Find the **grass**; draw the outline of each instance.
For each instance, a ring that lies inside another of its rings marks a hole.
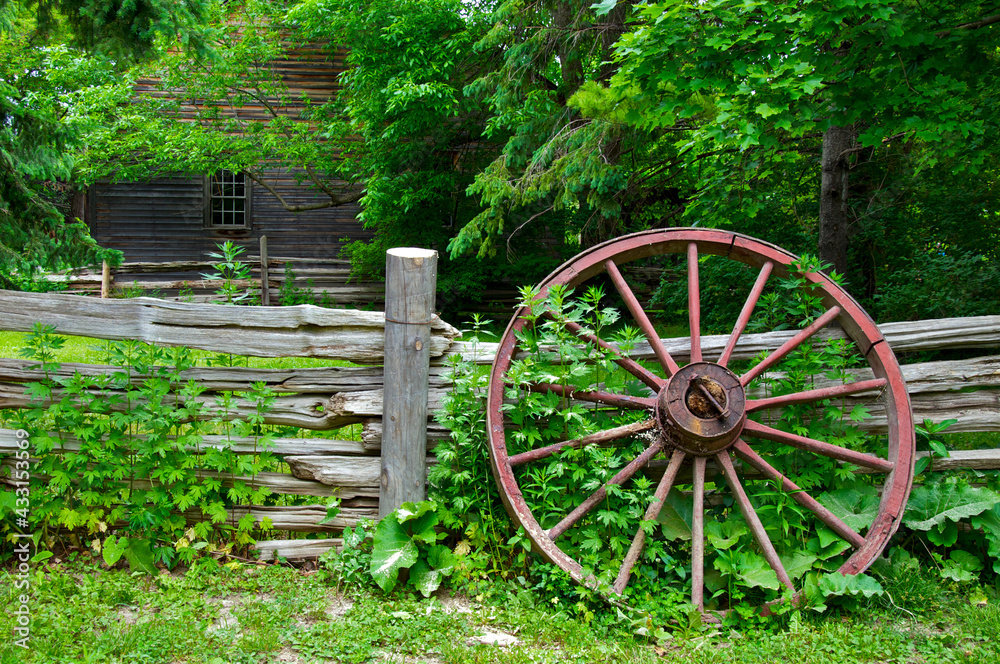
[[[101,349],[102,340],[93,338],[61,335],[66,339],[65,344],[57,353],[57,362],[72,363],[106,364],[106,355]],[[309,358],[291,357],[269,358],[234,356],[238,358],[237,365],[255,368],[282,369],[309,367],[356,366],[349,362],[322,358]],[[20,349],[25,346],[26,333],[4,331],[0,331],[0,357],[9,358],[18,358]],[[196,356],[205,362],[218,354],[206,351],[195,351]]]
[[[1000,658],[1000,608],[994,603],[974,607],[958,589],[945,587],[928,577],[924,589],[935,594],[897,609],[872,604],[852,613],[794,613],[778,618],[733,627],[675,630],[671,638],[656,643],[635,635],[630,621],[617,618],[614,608],[600,607],[590,624],[557,599],[546,600],[541,593],[497,584],[474,598],[441,594],[426,600],[398,593],[388,596],[362,588],[340,595],[322,573],[308,573],[282,566],[221,568],[196,567],[184,574],[137,575],[77,562],[72,564],[36,565],[32,578],[30,647],[25,651],[13,644],[13,636],[0,643],[0,662],[205,662],[349,662],[506,663],[577,662],[800,662],[804,664],[861,662],[995,662]],[[15,623],[11,612],[19,592],[9,571],[0,573],[0,602],[9,609],[0,618],[0,631],[9,636]],[[497,638],[512,642],[508,645],[494,645]]]

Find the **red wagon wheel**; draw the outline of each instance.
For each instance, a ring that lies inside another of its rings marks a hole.
[[[833,531],[850,548],[839,571],[844,574],[862,573],[877,559],[900,522],[913,477],[915,438],[909,399],[897,360],[874,322],[846,292],[820,272],[803,275],[821,297],[825,311],[809,325],[789,337],[763,359],[736,373],[729,367],[736,347],[770,278],[788,275],[795,256],[773,245],[743,235],[717,230],[678,228],[637,233],[595,246],[562,265],[539,286],[543,296],[557,285],[576,288],[593,278],[609,280],[651,347],[655,362],[645,362],[598,338],[577,323],[563,322],[584,347],[599,348],[631,378],[647,386],[645,397],[598,385],[582,389],[538,381],[526,383],[516,375],[525,329],[554,320],[558,315],[529,306],[518,309],[501,339],[491,373],[488,404],[491,461],[500,492],[513,521],[523,527],[539,553],[578,581],[614,594],[623,592],[655,530],[648,525],[657,519],[672,486],[689,486],[692,500],[690,557],[691,602],[705,611],[705,537],[706,491],[719,495],[742,513],[757,548],[784,588],[794,587],[746,489],[748,474],[769,479],[800,506],[802,512]],[[878,455],[783,431],[747,417],[755,413],[802,404],[821,405],[831,399],[854,398],[867,394],[883,406],[887,422],[887,446]],[[765,372],[772,369],[825,326],[838,323],[875,376],[834,386],[759,399],[746,389]],[[816,457],[841,461],[883,478],[877,512],[867,528],[849,525],[770,462],[767,454],[776,447],[796,448]],[[686,255],[690,332],[690,362],[681,367],[662,341],[620,270],[624,263],[666,254]],[[657,458],[667,465],[643,507],[642,526],[634,520],[627,548],[622,544],[620,556],[606,562],[610,570],[595,570],[581,563],[579,550],[565,545],[566,534],[581,526],[593,509],[640,476],[653,488],[646,471]],[[702,353],[699,255],[719,256],[760,270],[720,355],[706,358]],[[629,461],[587,488],[586,497],[560,515],[543,506],[535,465],[554,462],[560,455],[590,447],[628,451]],[[524,434],[526,423],[511,421],[511,402],[534,395],[553,395],[632,415],[630,423],[607,423],[601,430],[542,441]],[[718,471],[712,483],[705,474],[709,463]]]

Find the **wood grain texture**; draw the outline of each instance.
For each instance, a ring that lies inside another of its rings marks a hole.
[[[337,496],[342,500],[352,500],[358,498],[378,498],[378,486],[339,487],[325,484],[311,480],[303,480],[286,473],[270,472],[262,472],[252,477],[222,474],[209,470],[201,470],[202,475],[206,477],[218,477],[223,487],[231,487],[236,480],[257,487],[266,487],[274,494],[311,496],[318,497]],[[9,473],[14,463],[13,457],[2,457],[0,461],[0,483],[9,483]],[[149,489],[152,485],[147,479],[136,479],[133,483],[134,488]],[[33,479],[46,480],[45,476],[33,474]]]
[[[273,438],[266,450],[277,455],[293,455],[297,456],[324,455],[375,456],[378,452],[367,447],[360,441],[318,438]],[[252,454],[259,453],[265,449],[259,440],[239,437],[229,437],[218,435],[204,435],[198,447],[188,447],[193,450],[211,448],[231,450],[238,454]],[[17,447],[16,431],[11,429],[0,429],[0,454],[13,452]],[[64,451],[75,452],[81,450],[79,440],[71,435],[63,435],[63,446],[53,451],[57,453]],[[50,436],[59,439],[59,432],[50,432]]]
[[[277,393],[299,393],[328,395],[338,392],[368,391],[381,389],[383,385],[383,367],[317,367],[286,369],[261,369],[242,367],[199,367],[179,372],[179,382],[198,381],[207,392],[227,391],[250,391],[253,383],[262,382]],[[0,358],[0,381],[21,383],[37,381],[41,378],[41,371],[31,369],[39,363],[26,360]],[[52,376],[65,379],[78,373],[85,376],[110,375],[120,369],[112,366],[74,363],[62,363],[58,369],[50,372]],[[434,367],[429,374],[429,385],[434,389],[442,390],[450,384],[447,367]],[[131,378],[131,384],[138,386],[149,377],[149,373],[134,373]]]
[[[970,317],[886,323],[878,326],[895,353],[943,349],[974,348],[1000,348],[1000,316]],[[733,354],[733,359],[751,359],[762,351],[775,349],[796,334],[795,329],[763,334],[743,334]],[[480,343],[475,355],[471,343],[457,341],[453,344],[444,358],[435,360],[435,364],[443,364],[450,355],[462,355],[480,364],[491,364],[495,356],[497,343]],[[689,361],[690,338],[685,337],[661,339],[667,350],[681,365]],[[728,339],[728,335],[702,336],[701,344],[706,361],[713,362],[718,359]],[[628,355],[634,359],[656,359],[648,342],[642,342]],[[840,328],[828,328],[815,335],[814,339],[821,340],[847,337]]]
[[[306,395],[277,396],[271,408],[264,415],[264,424],[291,426],[315,430],[330,430],[361,421],[361,416],[340,413],[330,409],[331,399],[324,395]],[[204,421],[215,419],[242,420],[257,412],[254,404],[240,397],[234,397],[227,408],[223,408],[212,395],[202,395],[191,400],[203,404],[198,419]],[[26,408],[35,405],[29,396],[24,385],[0,382],[0,408]],[[101,392],[111,398],[110,409],[114,412],[125,412],[129,406],[122,391],[107,390]],[[66,392],[63,388],[54,388],[50,400],[59,401]],[[164,398],[164,403],[171,403],[172,396]]]
[[[264,540],[255,543],[252,547],[260,560],[270,561],[282,558],[289,560],[302,560],[316,558],[332,549],[340,550],[343,546],[342,538],[324,539]]]
[[[426,497],[426,434],[428,415],[428,384],[431,334],[436,294],[437,251],[409,248],[393,248],[386,252],[385,357],[384,398],[377,396],[377,411],[369,414],[383,414],[383,438],[381,448],[381,484],[379,514],[380,518],[391,512],[405,502],[418,502]],[[351,417],[358,409],[345,394],[338,394],[331,402],[332,411],[343,417]],[[355,395],[375,395],[378,391],[359,393]]]
[[[323,308],[310,305],[287,307],[234,306],[173,302],[147,298],[123,300],[106,300],[54,293],[27,293],[0,290],[0,328],[16,331],[30,331],[36,322],[54,325],[58,333],[109,339],[134,339],[171,346],[186,346],[217,352],[227,352],[264,357],[315,357],[365,363],[382,363],[383,356],[385,315],[380,312]],[[427,347],[432,356],[443,355],[459,331],[434,315]]]

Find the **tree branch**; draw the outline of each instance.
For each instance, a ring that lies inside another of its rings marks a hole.
[[[988,17],[972,22],[959,25],[952,29],[945,30],[935,33],[936,38],[942,38],[948,36],[955,30],[973,30],[992,25],[1000,22],[1000,14]]]
[[[360,200],[365,191],[361,188],[352,191],[338,194],[323,188],[330,200],[304,205],[290,205],[277,189],[252,172],[245,172],[253,181],[266,189],[282,206],[286,210],[292,212],[301,212],[335,207]]]

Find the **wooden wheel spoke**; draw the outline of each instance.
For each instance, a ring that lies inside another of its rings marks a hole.
[[[761,549],[765,559],[775,572],[780,583],[788,588],[792,588],[792,583],[766,531],[736,474],[731,458],[727,450],[716,455],[716,459],[723,472],[727,483],[754,537]]]
[[[811,324],[796,334],[758,364],[740,377],[740,382],[744,387],[762,373],[785,357],[789,353],[837,317],[841,310],[837,305],[827,311]]]
[[[654,497],[643,517],[643,522],[654,521],[658,518],[666,497],[672,486],[685,456],[684,452],[675,449],[666,470],[660,480],[654,493]],[[629,580],[632,571],[644,546],[646,534],[641,524],[633,539],[613,586],[614,592],[618,594],[622,593]]]
[[[654,418],[643,421],[621,426],[587,435],[582,437],[553,444],[521,453],[509,458],[508,462],[513,467],[546,458],[561,450],[584,447],[590,445],[606,443],[622,439],[656,427],[656,422]]]
[[[655,355],[667,372],[671,376],[679,370],[679,366],[666,349],[651,322],[641,306],[638,300],[625,280],[614,261],[609,259],[603,265],[630,312],[649,342]]]
[[[566,386],[548,383],[531,383],[526,386],[530,391],[546,393],[551,392],[572,399],[597,403],[620,408],[639,410],[655,409],[656,399],[651,397],[636,397],[610,393],[602,391],[578,391]]]
[[[744,425],[743,433],[748,436],[785,444],[832,458],[884,472],[893,471],[895,463],[870,454],[859,452],[813,439],[782,431],[747,419]]]
[[[697,243],[690,242],[687,249],[688,269],[688,295],[690,339],[690,362],[702,362],[702,355],[700,333],[700,291]]]
[[[744,440],[738,439],[733,448],[738,456],[763,474],[771,479],[780,483],[783,491],[789,493],[794,500],[811,511],[825,524],[856,548],[861,547],[865,541],[863,537],[847,525],[839,518],[770,464],[747,445]]]
[[[754,309],[763,291],[767,280],[773,269],[774,263],[768,260],[764,264],[736,322],[734,328],[718,361],[719,365],[726,366],[737,344],[740,337],[748,324]]]
[[[693,471],[693,502],[692,525],[692,604],[700,611],[704,612],[704,498],[705,474],[707,458],[700,456],[694,458]]]
[[[854,382],[848,384],[800,392],[768,398],[748,400],[746,408],[748,413],[767,409],[795,404],[813,402],[873,390],[883,389],[888,383],[882,378]]]
[[[617,486],[622,484],[633,476],[639,469],[645,465],[662,449],[663,443],[658,440],[645,450],[617,473],[600,488],[592,494],[547,533],[551,540],[557,539],[604,498],[610,486]]]
[[[564,320],[562,321],[566,328],[581,338],[612,354],[612,360],[626,371],[655,391],[659,391],[667,381],[657,376],[633,360],[625,356],[614,346],[585,331],[580,325],[574,322]],[[550,312],[546,312],[551,317],[555,317]]]

